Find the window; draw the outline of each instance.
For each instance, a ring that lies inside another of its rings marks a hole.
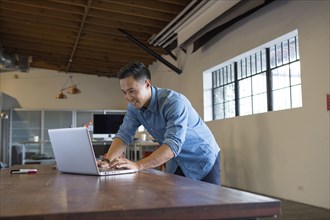
[[[234,74],[233,65],[228,65],[217,70],[212,74],[213,94],[213,102],[214,114],[213,118],[216,119],[226,118],[235,116],[235,79]]]
[[[212,92],[212,119],[206,117],[205,120],[211,120],[229,118],[240,116],[300,107],[302,106],[300,66],[300,62],[298,42],[298,32],[294,31],[282,37],[232,59],[209,70],[204,73],[204,81],[210,78],[211,82],[209,88]],[[205,85],[209,84],[204,82],[204,97],[207,92]],[[210,111],[204,108],[206,113]]]
[[[298,40],[297,36],[270,47],[270,67],[272,83],[273,106],[273,110],[279,110],[293,108],[302,106],[301,95],[300,63],[299,59],[298,46]]]
[[[236,115],[246,115],[264,112],[268,111],[267,110],[267,96],[266,73],[266,50],[263,50],[256,53],[247,56],[234,63],[237,65],[238,103],[238,111]]]

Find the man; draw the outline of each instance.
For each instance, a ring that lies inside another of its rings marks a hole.
[[[150,72],[143,64],[137,63],[133,63],[125,66],[119,71],[118,76],[120,82],[120,86],[126,100],[129,102],[127,112],[123,122],[110,147],[105,159],[100,162],[100,166],[106,166],[105,162],[109,163],[110,167],[140,170],[154,168],[166,163],[166,171],[175,174],[211,183],[220,185],[220,149],[214,138],[212,133],[200,117],[187,98],[181,94],[171,90],[159,88],[152,86]],[[131,161],[121,156],[132,139],[137,129],[142,124],[161,146],[150,155],[136,162]]]

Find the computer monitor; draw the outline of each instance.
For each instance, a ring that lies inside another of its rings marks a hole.
[[[121,113],[105,114],[94,114],[93,117],[93,135],[100,136],[104,136],[111,137],[118,132],[119,128],[123,121],[125,114],[125,112]]]

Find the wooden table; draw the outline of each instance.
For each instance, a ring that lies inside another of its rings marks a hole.
[[[270,216],[276,216],[280,214],[280,201],[275,199],[189,179],[155,170],[151,170],[130,174],[104,177],[68,174],[64,174],[47,165],[17,165],[11,169],[26,168],[38,168],[38,174],[10,174],[8,169],[0,171],[0,219],[77,219],[81,220],[116,219],[124,220],[129,219],[221,219],[254,218]]]

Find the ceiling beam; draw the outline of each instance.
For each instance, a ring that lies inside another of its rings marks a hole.
[[[72,60],[73,62],[73,57],[76,51],[77,47],[78,44],[84,27],[88,13],[89,10],[92,2],[92,0],[88,0],[88,3],[86,7],[85,8],[83,16],[80,27],[75,43],[69,59],[68,62],[66,69],[66,73],[69,71]]]

